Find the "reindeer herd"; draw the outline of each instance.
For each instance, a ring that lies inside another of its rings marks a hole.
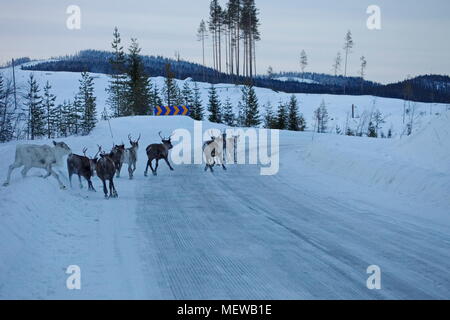
[[[83,148],[83,155],[73,154],[71,149],[63,142],[53,142],[53,147],[46,145],[17,145],[14,163],[10,165],[4,187],[9,185],[12,172],[16,169],[22,167],[22,175],[24,179],[31,168],[39,168],[47,170],[47,175],[42,177],[46,178],[51,175],[57,180],[61,190],[66,188],[53,168],[55,166],[62,166],[63,157],[67,155],[67,168],[70,185],[72,188],[72,175],[78,175],[79,187],[83,189],[82,178],[87,181],[89,191],[96,192],[91,179],[96,175],[102,181],[104,194],[106,199],[119,197],[113,181],[115,177],[120,178],[121,169],[124,164],[128,165],[129,179],[133,180],[138,158],[139,143],[141,135],[135,141],[129,134],[128,139],[130,144],[130,148],[125,148],[125,144],[115,145],[109,153],[103,151],[101,146],[98,146],[98,151],[92,158],[87,155],[87,148]],[[214,165],[220,165],[226,170],[223,151],[230,152],[237,138],[224,139],[224,136],[215,137],[211,134],[211,140],[204,142],[203,149],[206,161],[205,172],[209,169],[212,173]],[[164,137],[159,133],[162,143],[149,145],[146,150],[148,160],[144,174],[147,178],[149,166],[152,172],[156,177],[160,159],[164,160],[171,171],[175,171],[169,161],[169,152],[173,147],[170,137]],[[224,148],[227,144],[230,148]],[[155,161],[155,167],[151,164]]]

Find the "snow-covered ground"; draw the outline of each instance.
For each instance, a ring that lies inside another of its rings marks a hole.
[[[229,166],[228,171],[217,170],[214,174],[204,172],[201,165],[180,165],[172,172],[162,163],[157,177],[144,178],[145,146],[158,140],[157,132],[161,130],[167,134],[181,127],[193,131],[193,121],[185,117],[171,118],[142,117],[115,119],[110,123],[117,139],[142,133],[136,180],[130,181],[125,176],[115,181],[120,197],[116,200],[104,200],[101,192],[93,193],[77,188],[61,191],[55,179],[42,179],[35,168],[25,180],[17,170],[9,187],[0,187],[0,298],[19,298],[107,299],[114,298],[239,299],[386,298],[404,299],[417,298],[450,298],[450,203],[448,195],[450,188],[448,114],[425,126],[423,131],[407,139],[366,139],[324,134],[282,132],[280,139],[280,172],[273,176],[261,176],[257,166]],[[95,154],[96,144],[112,145],[107,122],[101,122],[91,136],[63,139],[77,154],[85,147]],[[382,272],[382,289],[373,291],[366,289],[366,270],[369,265],[379,265]],[[68,265],[80,265],[82,277],[82,290],[69,291],[66,287]],[[8,164],[12,161],[16,142],[0,145],[0,172],[6,174]],[[94,185],[100,192],[102,183],[94,177]],[[205,121],[204,130],[218,126]]]
[[[319,84],[319,82],[309,79],[305,79],[297,77],[278,77],[273,80],[285,81],[284,82],[288,81],[292,81],[296,82],[312,84]]]
[[[445,107],[436,105],[432,116],[428,115],[430,104],[417,104],[425,113],[412,136],[392,139],[373,139],[324,134],[280,132],[280,171],[274,176],[260,176],[259,165],[230,165],[227,171],[203,172],[203,165],[177,165],[173,173],[161,162],[158,176],[144,177],[146,145],[159,141],[158,131],[167,135],[180,128],[193,132],[194,121],[185,117],[136,117],[113,119],[111,125],[116,143],[141,133],[138,167],[134,180],[128,180],[125,166],[122,178],[116,180],[119,199],[104,200],[99,179],[94,177],[95,194],[76,187],[62,191],[54,178],[40,178],[41,171],[34,168],[24,180],[16,169],[9,187],[0,187],[0,298],[53,299],[265,299],[450,299],[450,146],[449,113],[444,111]],[[352,103],[371,109],[373,97],[343,97],[312,95],[299,95],[302,110],[308,119],[323,98],[328,103],[330,115],[341,120]],[[98,143],[108,150],[113,144],[108,123],[102,121],[90,136],[63,139],[79,155],[86,146],[89,154],[95,154]],[[41,82],[50,79],[60,102],[74,95],[79,74],[61,73],[35,73]],[[377,105],[393,124],[400,127],[404,101],[378,98]],[[8,166],[13,160],[16,145],[23,142],[0,144],[0,175],[6,176]],[[366,268],[376,264],[382,269],[381,290],[368,290]],[[77,264],[81,269],[81,290],[68,290],[66,268]],[[262,89],[256,89],[261,102],[287,100],[289,95]],[[104,106],[107,77],[97,74],[96,85],[99,109]],[[240,97],[239,87],[218,85],[222,97],[229,97],[237,102]],[[203,121],[203,130],[223,127]],[[26,79],[27,72],[18,71],[18,79]],[[201,84],[206,102],[208,84]],[[61,168],[64,183],[67,184],[66,168]],[[51,144],[46,139],[34,143]],[[155,80],[161,87],[162,77]]]
[[[376,110],[380,111],[385,121],[380,131],[387,135],[390,128],[394,136],[401,136],[405,131],[408,116],[404,119],[404,107],[414,109],[414,131],[425,123],[446,111],[450,109],[450,105],[426,103],[407,103],[403,100],[368,96],[353,96],[310,94],[296,94],[299,104],[299,109],[306,119],[309,131],[314,129],[314,112],[324,100],[327,107],[329,115],[328,131],[334,133],[337,125],[342,132],[348,127],[355,129],[366,120],[364,125],[367,129],[369,122],[366,118]],[[53,91],[57,96],[57,103],[61,103],[65,100],[72,100],[78,91],[80,74],[67,72],[46,72],[26,71],[16,68],[16,77],[18,85],[21,91],[25,91],[27,81],[30,73],[34,74],[42,89],[47,80],[53,87]],[[280,102],[287,103],[292,95],[263,88],[255,88],[260,104],[260,115],[265,115],[265,106],[270,105],[275,112]],[[242,96],[241,87],[229,84],[216,84],[218,94],[223,104],[228,97],[235,108],[235,113],[238,114],[237,106]],[[99,113],[106,107],[107,94],[105,90],[108,86],[109,76],[102,74],[94,74],[95,94],[97,98],[97,106]],[[200,89],[205,111],[208,101],[208,91],[211,85],[207,83],[197,83]],[[153,77],[152,82],[160,89],[164,86],[164,77]],[[0,70],[6,78],[12,79],[12,68]],[[181,89],[186,80],[175,80]],[[352,119],[352,105],[355,105],[355,119]]]

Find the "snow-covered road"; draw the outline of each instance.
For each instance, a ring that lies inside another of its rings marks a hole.
[[[143,146],[135,180],[117,179],[119,199],[105,201],[100,192],[94,194],[77,188],[60,192],[55,181],[38,178],[36,170],[24,181],[17,172],[11,186],[0,190],[0,236],[2,240],[0,251],[0,298],[79,299],[321,299],[450,299],[450,221],[445,201],[439,205],[406,195],[383,191],[379,187],[355,183],[317,169],[304,160],[311,143],[311,134],[283,134],[280,147],[280,172],[273,176],[261,176],[258,166],[229,166],[228,171],[217,169],[213,174],[203,172],[203,166],[191,165],[176,166],[173,173],[161,162],[158,176],[144,177]],[[82,289],[71,291],[66,288],[66,268],[70,265],[79,265],[82,273]],[[367,269],[371,264],[381,267],[381,290],[370,290],[366,287]],[[79,147],[95,143],[107,135],[102,133],[95,138],[69,138],[69,145]],[[124,122],[121,134],[125,135],[131,126]],[[100,191],[100,181],[95,177],[94,186]],[[2,147],[1,151],[12,150],[13,144]],[[2,160],[2,171],[8,164]],[[323,143],[318,136],[316,143]]]

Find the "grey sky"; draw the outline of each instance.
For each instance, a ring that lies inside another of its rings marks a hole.
[[[450,0],[413,1],[409,0],[318,0],[312,1],[284,0],[280,1],[256,0],[260,12],[262,40],[257,45],[258,72],[263,73],[270,64],[276,71],[299,70],[299,53],[304,48],[310,57],[307,71],[330,73],[334,57],[342,47],[346,30],[351,29],[354,35],[355,47],[349,61],[349,74],[356,75],[359,68],[359,56],[364,55],[368,62],[367,79],[384,82],[402,80],[407,76],[427,73],[450,74],[450,18]],[[138,38],[143,54],[173,56],[177,50],[185,60],[201,62],[201,47],[195,36],[200,19],[208,17],[209,0],[184,1],[180,0],[147,0],[143,1],[93,0],[40,0],[36,1],[26,0],[0,0],[0,64],[14,57],[27,56],[38,58],[70,54],[83,49],[109,49],[113,27],[118,26],[127,46],[131,37]],[[369,31],[366,26],[366,10],[369,5],[381,6],[382,20],[382,31]],[[80,6],[82,13],[81,30],[70,30],[66,28],[66,8],[72,4]],[[211,60],[208,41],[208,65]]]

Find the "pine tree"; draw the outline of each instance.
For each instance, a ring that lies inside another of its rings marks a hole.
[[[221,108],[221,104],[215,88],[213,84],[212,84],[210,89],[209,91],[209,95],[208,110],[210,114],[208,119],[210,122],[221,123],[222,121]]]
[[[56,121],[57,123],[55,105],[56,96],[50,92],[51,88],[52,88],[48,81],[47,81],[44,89],[43,104],[45,111],[45,125],[46,125],[45,129],[47,138],[49,139],[53,137],[57,134]]]
[[[38,85],[35,79],[33,74],[31,72],[28,82],[28,91],[25,97],[25,101],[24,105],[27,107],[28,113],[28,135],[29,139],[34,140],[45,135],[45,111],[42,102],[42,98],[39,94],[40,90]]]
[[[346,78],[347,74],[347,71],[348,57],[351,52],[352,47],[353,49],[354,44],[351,31],[349,30],[346,35],[345,39],[345,43],[343,48],[345,52],[345,62],[344,75]]]
[[[277,128],[277,124],[276,117],[273,111],[272,106],[269,101],[265,107],[264,126],[264,128],[269,129],[275,129]]]
[[[280,101],[278,108],[276,120],[276,129],[283,130],[287,129],[288,123],[288,118],[286,108],[286,106]]]
[[[151,110],[155,110],[155,107],[164,105],[160,96],[159,90],[156,84],[153,84],[150,80],[149,83],[149,95],[150,93],[149,100],[149,105],[151,109]]]
[[[185,81],[183,85],[183,88],[181,93],[183,101],[182,105],[189,106],[190,106],[193,104],[194,96],[193,98],[193,93],[191,88],[190,81]]]
[[[203,120],[204,116],[204,111],[202,106],[202,102],[200,94],[200,90],[196,82],[194,82],[194,89],[193,102],[191,108],[191,117],[195,120],[199,120],[199,121]]]
[[[12,113],[8,109],[8,90],[5,85],[3,80],[2,73],[0,73],[0,142],[6,142],[12,140],[14,132],[13,125]]]
[[[223,108],[223,122],[227,125],[232,127],[235,126],[235,117],[233,109],[233,106],[230,100],[230,98],[227,98]]]
[[[246,127],[254,127],[259,126],[261,122],[259,113],[259,109],[258,100],[255,92],[253,86],[244,86],[242,90],[242,103],[243,109],[244,121],[243,125]]]
[[[150,95],[149,88],[149,78],[145,71],[143,62],[140,53],[141,49],[136,39],[132,38],[131,41],[131,45],[129,49],[128,62],[128,81],[127,85],[128,105],[127,109],[124,113],[125,116],[136,115],[147,115],[152,114],[153,110],[149,110],[149,99]]]
[[[81,73],[82,79],[78,82],[80,82],[79,92],[76,99],[74,104],[76,109],[81,113],[81,127],[83,135],[87,135],[94,129],[97,122],[96,99],[94,95],[94,87],[93,78],[86,72]]]
[[[335,76],[339,75],[338,74],[341,70],[342,59],[341,52],[338,52],[333,64],[333,71]]]
[[[127,104],[127,83],[126,56],[123,50],[123,46],[121,44],[121,38],[117,27],[115,27],[113,35],[112,50],[113,48],[113,55],[109,62],[110,62],[112,71],[111,79],[109,85],[106,89],[108,93],[107,103],[113,111],[113,117],[121,117],[129,112]]]
[[[297,98],[293,94],[288,105],[288,130],[295,131],[300,131],[299,120],[298,107],[298,103]]]
[[[178,94],[179,89],[175,81],[174,80],[174,74],[171,70],[171,68],[170,64],[166,64],[165,69],[166,67],[166,77],[164,82],[163,93],[163,100],[166,104],[168,106],[172,106],[177,103],[176,102]]]

